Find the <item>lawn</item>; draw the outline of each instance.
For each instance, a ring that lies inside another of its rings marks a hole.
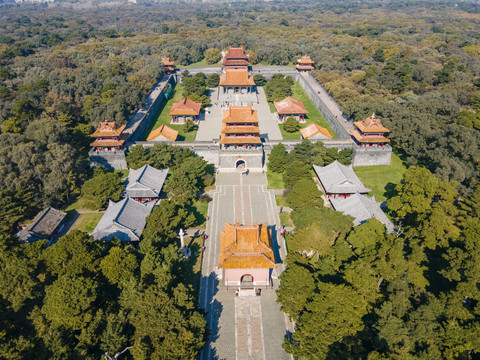
[[[298,82],[295,82],[292,87],[293,93],[293,98],[301,101],[306,109],[309,113],[305,117],[306,122],[299,125],[303,128],[309,125],[314,122],[318,124],[323,127],[329,131],[333,138],[338,138],[334,132],[329,125],[320,112],[313,103]],[[284,139],[300,139],[300,132],[298,131],[291,133],[284,131],[283,124],[278,124]],[[270,108],[272,112],[275,112],[275,108],[273,104],[270,104]]]
[[[286,198],[282,195],[277,195],[275,196],[276,200],[276,205],[280,207],[290,207],[288,206]]]
[[[267,171],[266,175],[267,175],[268,188],[271,189],[284,189],[285,187],[283,180],[283,173],[276,173],[272,171]]]
[[[86,213],[80,214],[80,215],[73,225],[71,229],[74,230],[78,230],[83,231],[89,233],[93,232],[94,229],[100,220],[103,215],[103,213],[99,213],[96,212],[92,213]]]
[[[128,177],[129,173],[129,169],[125,169],[123,170],[114,170],[114,173],[120,176],[121,179],[126,179]]]
[[[403,174],[406,169],[401,160],[398,156],[392,153],[391,165],[370,166],[362,167],[355,167],[354,170],[357,175],[367,188],[372,189],[372,193],[368,195],[374,195],[376,200],[380,202],[386,201],[390,197],[395,186],[397,184],[401,181]]]
[[[194,215],[196,219],[196,226],[204,226],[206,221],[208,208],[208,202],[204,202],[197,200],[192,205],[187,207],[187,210],[193,212]]]
[[[203,253],[202,249],[204,242],[203,236],[201,234],[200,236],[189,238],[187,237],[185,242],[190,248],[192,252],[192,256],[188,259],[187,278],[189,278],[189,283],[191,283],[195,292],[198,298],[200,285],[201,273],[201,266]]]
[[[285,226],[286,227],[293,227],[294,225],[290,215],[290,212],[284,212],[280,213],[280,220],[281,224]]]
[[[150,130],[145,132],[145,141],[149,134],[149,133],[164,124],[178,131],[179,133],[177,141],[191,141],[195,140],[196,135],[197,131],[197,126],[191,131],[187,133],[183,131],[183,125],[176,125],[170,124],[171,116],[168,114],[174,102],[177,102],[183,99],[182,93],[183,91],[183,87],[181,83],[175,85],[175,87],[171,94],[169,99],[158,114],[156,116],[152,122],[154,124]]]

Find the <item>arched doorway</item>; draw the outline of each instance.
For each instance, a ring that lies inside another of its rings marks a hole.
[[[244,160],[238,160],[236,163],[236,168],[239,170],[244,170],[246,166],[246,164]]]
[[[254,279],[252,275],[248,274],[246,274],[241,277],[241,288],[253,288],[253,283]]]

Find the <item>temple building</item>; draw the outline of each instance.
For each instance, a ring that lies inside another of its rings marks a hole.
[[[282,123],[290,117],[293,117],[300,122],[303,123],[305,122],[305,116],[308,112],[303,105],[302,101],[298,101],[289,96],[281,101],[275,102],[274,103],[278,117],[279,122]]]
[[[238,69],[246,69],[247,71],[250,64],[249,59],[242,46],[238,48],[234,48],[230,46],[228,50],[225,54],[222,60],[222,63],[225,69],[229,68]]]
[[[171,128],[166,125],[162,124],[161,126],[151,132],[147,138],[147,141],[158,142],[171,142],[176,141],[179,132]]]
[[[380,118],[376,118],[374,113],[372,116],[367,118],[362,121],[353,122],[356,128],[350,131],[356,142],[360,147],[382,147],[391,141],[385,137],[385,133],[391,132],[386,128],[382,124]]]
[[[175,72],[175,70],[176,70],[174,61],[167,57],[163,57],[162,60],[162,62],[164,66],[164,70],[165,74],[169,74]]]
[[[171,124],[183,124],[189,119],[195,123],[199,123],[197,119],[200,113],[202,103],[198,103],[191,100],[186,97],[178,102],[173,104],[169,113],[172,117]]]
[[[126,126],[127,125],[117,125],[114,121],[110,121],[106,118],[104,122],[100,122],[98,128],[94,133],[89,136],[95,138],[95,141],[90,144],[94,151],[120,151],[122,147],[125,142],[125,137],[122,133]]]
[[[228,109],[223,111],[223,116],[220,141],[221,149],[257,149],[261,144],[260,131],[258,121],[257,110],[253,110],[252,106],[242,107],[237,107],[230,105]]]
[[[220,80],[219,84],[220,88],[219,93],[220,96],[229,96],[233,100],[236,95],[241,95],[256,94],[256,90],[255,83],[253,79],[253,75],[249,75],[247,69],[230,69],[228,67],[225,71],[225,74],[220,75]]]
[[[323,140],[327,139],[331,139],[333,138],[331,134],[330,134],[328,130],[315,123],[312,123],[304,128],[300,129],[301,138],[304,139],[316,140],[317,139]]]
[[[369,198],[357,193],[345,199],[337,198],[331,198],[330,201],[334,209],[335,210],[354,217],[354,227],[362,224],[370,218],[375,218],[385,225],[387,232],[391,234],[394,230],[394,226],[382,210],[375,200],[375,197]]]
[[[220,256],[218,268],[223,270],[223,280],[225,285],[237,286],[248,289],[261,285],[271,285],[271,274],[276,265],[269,231],[266,224],[242,225],[237,224],[233,225],[225,223],[225,231],[220,233]]]
[[[169,170],[168,168],[160,170],[154,168],[148,165],[145,165],[136,170],[132,169],[129,169],[129,173],[124,193],[125,197],[128,197],[141,203],[158,200],[159,197]]]
[[[122,241],[139,241],[146,222],[146,218],[151,212],[155,202],[151,202],[144,204],[140,203],[128,197],[116,203],[115,203],[110,200],[107,208],[92,234],[95,240],[101,240],[105,241],[116,238]]]
[[[305,55],[298,59],[297,58],[297,62],[296,69],[300,72],[305,72],[309,71],[314,70],[313,63],[314,65],[314,63],[309,56]]]
[[[365,187],[353,170],[352,165],[346,166],[335,160],[334,162],[326,166],[322,167],[315,165],[313,165],[314,170],[323,188],[325,195],[329,198],[346,198],[356,193],[365,194],[372,191]]]
[[[48,207],[39,213],[30,224],[25,227],[17,234],[21,242],[30,243],[40,240],[49,239],[56,237],[63,227],[63,221],[67,214],[51,207]]]

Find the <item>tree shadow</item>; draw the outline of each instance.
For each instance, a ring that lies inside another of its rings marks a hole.
[[[223,305],[216,299],[213,298],[218,291],[219,283],[214,272],[213,272],[207,277],[202,277],[203,283],[208,285],[207,291],[212,288],[213,288],[212,294],[208,293],[205,305],[205,316],[209,330],[209,338],[201,352],[199,359],[206,360],[221,360],[216,352],[216,348],[211,345],[218,340],[221,327],[219,325],[219,320],[223,310]],[[199,295],[205,297],[205,293]]]
[[[399,193],[395,190],[396,184],[392,183],[393,182],[388,182],[385,186],[385,191],[383,194],[384,197],[388,199],[389,199],[397,195]]]
[[[283,262],[280,255],[280,246],[279,241],[283,241],[283,239],[279,239],[278,233],[276,229],[276,225],[268,225],[268,230],[271,234],[271,242],[276,264],[280,264],[283,263]]]

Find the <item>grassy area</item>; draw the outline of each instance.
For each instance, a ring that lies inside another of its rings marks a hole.
[[[381,166],[355,167],[354,170],[357,175],[367,188],[372,189],[372,193],[369,195],[374,195],[376,200],[381,202],[385,201],[390,197],[395,185],[400,182],[406,169],[401,160],[398,156],[392,153],[391,165]]]
[[[280,213],[280,220],[281,224],[287,227],[293,227],[294,225],[289,212],[284,212]]]
[[[334,132],[329,125],[320,112],[313,103],[298,82],[295,82],[292,87],[293,93],[293,98],[301,101],[306,109],[309,113],[305,117],[306,122],[299,125],[303,128],[309,125],[314,122],[318,124],[323,127],[329,131],[333,138],[337,138]],[[300,139],[300,132],[298,131],[292,133],[286,132],[283,128],[283,124],[278,124],[284,139]],[[273,113],[276,110],[272,103],[270,108]]]
[[[267,171],[266,175],[267,175],[268,188],[271,189],[284,189],[285,187],[283,180],[283,174],[276,173],[271,171]]]
[[[206,221],[208,208],[208,203],[197,200],[192,204],[194,205],[187,207],[188,211],[192,211],[196,219],[196,225],[199,226],[204,226]]]
[[[185,243],[190,247],[192,252],[192,256],[188,260],[189,265],[188,270],[187,276],[189,279],[189,283],[191,283],[195,292],[198,298],[200,285],[201,273],[201,268],[202,258],[203,254],[202,249],[204,242],[203,236],[198,236],[191,238],[186,238]]]
[[[219,62],[215,64],[208,64],[205,59],[204,59],[200,61],[186,66],[178,65],[177,64],[177,68],[187,68],[185,69],[192,68],[196,68],[209,67],[213,67],[222,66],[221,62]]]
[[[93,232],[94,229],[100,220],[103,215],[103,213],[83,213],[85,214],[80,214],[80,215],[73,225],[71,230],[78,230],[83,231],[89,233]]]
[[[285,197],[282,195],[277,195],[275,196],[276,200],[276,205],[282,207],[288,207],[287,201]]]
[[[191,141],[195,140],[196,135],[197,131],[197,126],[191,131],[187,133],[183,129],[183,125],[176,125],[170,124],[171,116],[168,114],[174,102],[177,102],[183,99],[182,93],[183,91],[183,87],[181,83],[176,85],[171,94],[169,99],[160,112],[156,116],[152,122],[154,124],[150,130],[145,133],[145,141],[149,134],[149,133],[164,124],[178,131],[179,133],[177,141]]]
[[[124,169],[126,170],[114,170],[114,173],[120,176],[121,179],[127,178],[129,174],[129,169]]]

